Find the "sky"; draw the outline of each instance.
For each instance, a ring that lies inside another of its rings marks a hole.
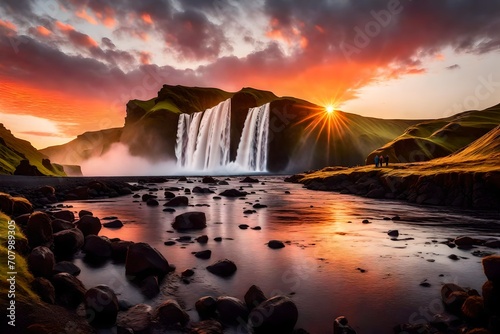
[[[64,143],[87,131],[123,126],[127,101],[131,99],[148,99],[155,97],[162,84],[213,87],[235,92],[246,86],[269,90],[280,96],[294,96],[321,105],[333,104],[344,111],[372,117],[395,119],[425,119],[446,117],[465,110],[485,108],[500,103],[500,1],[494,0],[355,0],[265,0],[243,1],[217,0],[124,0],[1,0],[0,5],[0,121],[18,137],[28,140],[37,148]]]

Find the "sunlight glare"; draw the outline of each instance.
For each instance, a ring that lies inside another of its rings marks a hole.
[[[332,114],[335,110],[335,109],[333,105],[328,105],[325,107],[325,111],[329,114]]]

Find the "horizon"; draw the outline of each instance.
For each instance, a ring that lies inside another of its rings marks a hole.
[[[338,110],[367,117],[387,119],[422,120],[444,118],[468,110],[480,110],[499,104],[497,97],[500,84],[500,68],[496,65],[500,46],[500,3],[494,1],[449,3],[427,1],[372,1],[354,4],[343,1],[325,1],[310,3],[295,3],[269,0],[253,3],[241,3],[223,0],[204,2],[194,0],[177,3],[170,1],[137,3],[100,1],[68,2],[53,0],[43,2],[7,0],[0,5],[0,120],[15,136],[29,141],[37,148],[63,144],[85,132],[124,126],[126,101],[133,99],[145,100],[154,97],[163,84],[219,88],[231,92],[247,87],[271,91],[278,96],[292,96],[323,106],[332,105]]]

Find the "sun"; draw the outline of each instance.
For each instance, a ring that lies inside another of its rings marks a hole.
[[[330,104],[326,106],[325,109],[326,113],[328,114],[332,114],[335,110],[334,106]]]

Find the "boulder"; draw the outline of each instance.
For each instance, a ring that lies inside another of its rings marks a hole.
[[[51,212],[52,216],[57,219],[61,219],[66,221],[71,222],[75,220],[75,216],[73,212],[69,210],[59,210],[61,211],[57,211]]]
[[[206,235],[202,235],[198,237],[195,240],[199,243],[204,244],[208,242],[208,236]]]
[[[75,228],[75,225],[72,223],[68,221],[60,219],[55,219],[51,221],[51,224],[53,232],[54,233],[61,232],[59,231]]]
[[[79,218],[82,218],[84,216],[93,216],[93,213],[91,211],[85,210],[80,210],[78,214]]]
[[[484,317],[485,313],[484,304],[483,298],[479,296],[469,296],[462,305],[461,310],[463,315],[470,320],[476,321],[480,321]]]
[[[158,206],[159,204],[159,203],[156,199],[150,198],[152,199],[148,199],[146,203],[147,206]]]
[[[154,314],[154,318],[162,324],[166,326],[171,326],[179,324],[182,326],[184,326],[189,322],[190,318],[188,314],[183,310],[181,308],[176,301],[172,300],[167,300],[157,307]]]
[[[258,179],[247,176],[248,177],[246,177],[242,180],[239,182],[244,183],[256,183],[261,182]]]
[[[195,307],[201,319],[205,319],[209,318],[214,317],[217,309],[216,305],[217,303],[216,299],[210,296],[204,296],[197,300],[195,304]]]
[[[245,304],[240,300],[236,298],[227,296],[222,296],[216,299],[216,308],[219,315],[219,318],[223,323],[232,325],[240,323],[246,321],[248,314],[248,310]]]
[[[165,191],[164,193],[164,197],[168,199],[171,199],[176,197],[177,196],[173,193],[169,191]]]
[[[452,313],[456,314],[460,314],[462,305],[468,297],[467,293],[464,289],[457,285],[452,283],[448,283],[443,285],[441,289],[441,297],[446,309]]]
[[[206,223],[206,218],[205,213],[201,212],[187,212],[182,214],[175,217],[175,221],[172,223],[172,227],[177,230],[203,229],[207,226]]]
[[[170,271],[169,263],[156,249],[145,243],[135,243],[130,245],[128,249],[125,266],[126,274],[129,279],[142,279],[148,276],[157,276],[162,277]]]
[[[143,202],[147,202],[148,200],[157,198],[157,196],[155,195],[147,194],[143,194],[141,199],[142,199]]]
[[[249,315],[248,322],[250,326],[254,328],[255,333],[274,333],[278,332],[283,333],[291,332],[296,324],[298,317],[298,310],[294,302],[289,298],[285,296],[275,296],[263,302],[252,310]]]
[[[485,247],[494,248],[500,248],[500,240],[496,239],[492,239],[494,240],[487,240],[484,244]]]
[[[399,235],[399,231],[397,230],[390,230],[386,233],[390,236],[393,237],[398,237]]]
[[[206,183],[204,184],[210,183],[214,183],[214,184],[218,182],[218,180],[210,176],[207,176],[202,178],[202,183]]]
[[[282,241],[276,240],[270,240],[268,243],[268,247],[273,249],[277,249],[284,248],[285,246],[285,245]]]
[[[228,190],[224,190],[221,194],[220,192],[220,196],[231,197],[243,197],[247,195],[247,192],[236,190],[238,189],[226,189]]]
[[[86,291],[84,286],[80,280],[71,275],[67,273],[60,273],[52,276],[52,283],[55,289],[56,295],[56,302],[61,305],[68,308],[72,309],[76,309],[78,305],[84,301],[84,296]]]
[[[488,279],[489,280],[494,282],[500,284],[500,256],[498,255],[491,255],[484,258],[483,258],[482,262],[483,268],[485,274]]]
[[[129,246],[135,243],[130,241],[126,241],[118,240],[120,241],[115,241],[111,243],[112,253],[112,257],[114,261],[121,263],[125,262]]]
[[[46,213],[40,212],[34,212],[30,217],[27,224],[26,232],[26,236],[29,242],[29,244],[32,248],[43,245],[48,246],[52,245],[53,239],[53,232],[50,217]]]
[[[82,249],[86,254],[86,255],[92,258],[107,258],[111,257],[112,252],[112,248],[110,240],[106,237],[103,237],[95,235],[89,235],[85,237],[84,247],[83,245]]]
[[[64,256],[70,256],[77,252],[84,244],[84,236],[82,232],[76,228],[61,231],[54,234],[54,249],[56,254]]]
[[[223,334],[223,329],[222,324],[215,320],[205,320],[191,324],[190,333],[193,334]]]
[[[115,325],[119,309],[118,300],[114,291],[109,287],[105,285],[99,285],[86,291],[84,298],[86,317],[91,325],[98,328],[109,328]]]
[[[156,296],[160,293],[160,289],[159,285],[158,278],[157,276],[148,276],[140,282],[139,286],[140,284],[141,293],[148,298],[152,298]]]
[[[338,317],[334,320],[334,334],[356,334],[356,332],[348,323],[348,321],[346,317],[342,316]]]
[[[188,206],[189,202],[189,201],[188,197],[184,196],[176,196],[168,201],[168,202],[164,204],[164,206],[171,207]]]
[[[181,271],[181,276],[184,277],[190,277],[194,275],[194,271],[191,269],[188,269],[184,270],[182,273]]]
[[[0,211],[3,212],[8,215],[12,215],[13,211],[13,202],[12,198],[9,194],[1,192],[0,193]]]
[[[467,248],[473,246],[475,242],[473,238],[467,236],[463,236],[461,237],[457,237],[454,241],[455,244],[459,247]]]
[[[117,321],[117,325],[124,328],[128,328],[132,329],[136,333],[142,333],[147,331],[151,324],[152,310],[151,306],[144,304],[139,304],[132,307],[126,311],[118,313]]]
[[[109,222],[104,223],[103,226],[107,228],[119,228],[123,227],[123,223],[120,220],[116,219]]]
[[[81,270],[80,268],[73,263],[69,261],[61,261],[57,263],[56,263],[53,269],[53,273],[55,274],[62,273],[68,273],[74,276],[78,276],[80,274]]]
[[[497,284],[495,284],[491,281],[486,281],[482,287],[482,295],[484,299],[484,304],[487,309],[492,313],[496,314],[500,314],[500,286]]]
[[[195,256],[196,257],[202,259],[209,259],[211,256],[211,250],[202,250],[204,251],[199,251],[194,254]]]
[[[79,220],[75,222],[76,227],[81,230],[84,236],[92,235],[98,235],[99,231],[100,231],[102,226],[99,218],[88,215],[83,215]]]
[[[31,286],[33,290],[41,299],[43,301],[50,304],[54,304],[55,302],[55,291],[54,287],[51,282],[47,279],[42,277],[36,277],[31,284]]]
[[[234,262],[231,261],[227,259],[223,259],[225,260],[220,260],[207,267],[207,270],[213,274],[219,276],[224,277],[228,277],[234,274],[237,269],[237,267]]]
[[[13,197],[11,198],[12,202],[12,216],[17,216],[33,212],[33,207],[31,203],[26,199],[22,197]]]
[[[257,286],[256,285],[252,285],[246,293],[244,297],[245,302],[247,306],[250,310],[257,306],[267,299],[264,294],[262,290]]]
[[[50,249],[43,246],[38,247],[34,248],[28,257],[27,261],[29,269],[35,277],[51,277],[52,273],[55,263],[54,255]]]

